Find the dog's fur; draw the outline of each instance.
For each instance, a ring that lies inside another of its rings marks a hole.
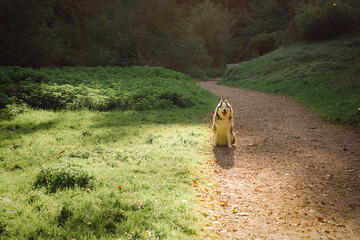
[[[235,135],[233,131],[234,130],[233,117],[233,110],[231,106],[228,102],[228,100],[223,101],[222,99],[221,99],[215,110],[215,112],[213,116],[213,125],[212,127],[214,135],[213,138],[213,142],[214,146],[228,146],[228,148],[232,148],[235,143]]]

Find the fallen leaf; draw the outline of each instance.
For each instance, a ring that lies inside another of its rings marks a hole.
[[[346,226],[342,223],[335,223],[334,225],[338,227],[344,227]]]
[[[235,214],[241,212],[236,208],[234,208],[232,212],[235,213]]]
[[[228,206],[227,202],[223,200],[220,200],[220,205],[223,206]]]
[[[249,214],[243,212],[241,213],[237,213],[237,215],[242,216],[249,216]]]

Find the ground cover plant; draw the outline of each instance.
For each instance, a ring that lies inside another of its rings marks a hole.
[[[168,99],[162,108],[152,104],[149,110],[139,110],[130,104],[125,108],[130,110],[95,111],[91,107],[81,107],[70,110],[66,107],[54,109],[41,109],[39,105],[33,105],[28,101],[28,96],[15,93],[10,106],[3,111],[14,111],[1,120],[0,133],[0,238],[11,239],[160,239],[197,239],[201,236],[203,227],[200,215],[194,209],[195,194],[192,188],[199,167],[206,160],[203,153],[208,148],[209,128],[199,121],[211,110],[217,101],[216,97],[197,86],[187,76],[163,69],[145,67],[124,69],[110,68],[19,69],[15,70],[1,68],[2,74],[7,71],[33,72],[35,76],[42,75],[55,81],[41,80],[37,86],[63,87],[67,85],[76,88],[81,85],[104,97],[112,85],[130,95],[135,91],[148,91],[150,96],[144,95],[143,101],[151,104],[151,93],[164,95],[164,88],[169,89],[181,97],[193,93],[190,105],[181,106]],[[163,87],[163,78],[159,76],[147,76],[157,71],[165,74],[169,85],[174,84],[174,89]],[[120,79],[115,77],[119,72],[128,74],[130,79]],[[26,84],[26,78],[14,86],[24,89]],[[105,77],[113,73],[114,82]],[[155,84],[144,86],[139,83],[143,78],[143,85],[153,82]],[[125,96],[130,102],[135,99]],[[93,80],[100,75],[99,82]],[[73,74],[74,78],[66,77]],[[80,97],[89,97],[85,94]]]
[[[16,103],[25,103],[30,106],[36,108],[57,110],[62,109],[80,109],[84,108],[103,111],[116,109],[125,110],[146,110],[160,108],[170,108],[175,106],[182,107],[188,107],[194,104],[192,96],[200,94],[198,88],[189,87],[195,82],[189,76],[173,71],[162,68],[154,68],[153,67],[129,67],[125,68],[115,67],[106,67],[86,68],[82,67],[46,68],[37,69],[13,67],[0,67],[0,83],[3,86],[0,91],[0,108]]]
[[[324,120],[329,122],[355,126],[360,126],[360,118],[356,109],[360,107],[360,36],[354,36],[350,37],[348,36],[334,40],[315,43],[300,43],[281,48],[261,57],[248,61],[241,62],[239,66],[229,69],[219,84],[227,85],[255,90],[292,97],[320,115]]]

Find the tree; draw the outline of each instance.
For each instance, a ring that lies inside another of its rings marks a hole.
[[[209,55],[213,57],[213,66],[223,66],[227,59],[226,49],[232,35],[231,30],[235,22],[233,20],[233,13],[219,5],[207,0],[193,7],[190,13],[180,24],[180,30],[177,37],[188,41],[192,41],[203,44]]]
[[[51,17],[51,11],[49,12],[52,2],[50,1],[26,0],[27,1],[19,0],[0,0],[0,42],[1,48],[0,65],[7,65],[38,66],[45,65],[47,61],[52,59],[53,50],[57,43],[51,34],[48,34],[48,22]]]

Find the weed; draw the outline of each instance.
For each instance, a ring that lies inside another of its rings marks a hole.
[[[147,145],[148,144],[152,144],[154,139],[152,136],[148,136],[146,140]]]
[[[95,180],[96,179],[86,171],[80,168],[69,165],[65,166],[66,165],[62,165],[52,168],[47,168],[45,167],[37,174],[35,184],[34,182],[34,187],[38,188],[41,187],[45,187],[49,193],[53,193],[58,190],[70,188],[79,187],[84,189],[89,188],[93,188]]]
[[[4,218],[0,215],[0,234],[2,234],[5,230],[6,226],[6,222]]]
[[[73,214],[72,210],[69,203],[65,202],[63,206],[58,217],[57,218],[57,222],[60,223],[58,224],[63,226],[64,225],[72,218]]]
[[[92,134],[91,130],[82,130],[82,132],[81,133],[83,138],[87,137],[92,136]]]

